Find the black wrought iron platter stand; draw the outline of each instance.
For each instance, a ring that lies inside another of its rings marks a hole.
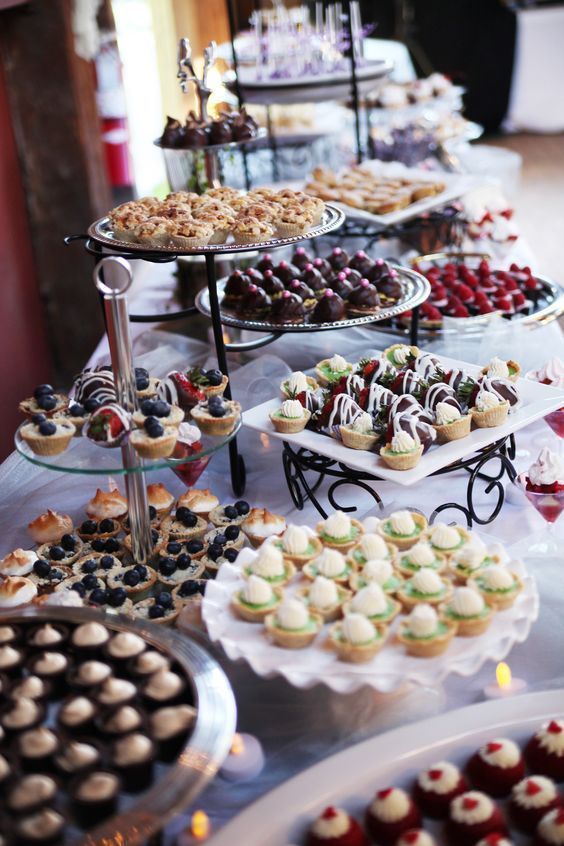
[[[435,472],[431,476],[444,475],[462,470],[469,474],[466,493],[466,503],[446,502],[437,507],[433,512],[430,519],[431,524],[439,513],[449,510],[458,510],[463,514],[469,527],[475,523],[486,525],[496,519],[503,505],[505,497],[505,477],[512,482],[517,475],[513,464],[515,445],[514,435],[510,434],[471,455]],[[332,479],[326,494],[327,499],[332,509],[339,509],[346,512],[356,511],[358,507],[339,504],[335,493],[341,488],[349,486],[358,488],[372,496],[378,508],[383,511],[384,503],[377,489],[370,484],[387,481],[375,474],[354,469],[341,462],[303,448],[295,449],[284,440],[282,457],[284,472],[290,495],[296,508],[302,510],[307,500],[313,504],[322,517],[326,518],[328,514],[317,494],[324,479]],[[485,517],[478,515],[474,498],[476,485],[479,481],[485,483],[485,495],[496,494],[497,498],[491,511]],[[495,470],[486,471],[487,464],[499,461]],[[312,481],[306,477],[307,473],[316,474]]]

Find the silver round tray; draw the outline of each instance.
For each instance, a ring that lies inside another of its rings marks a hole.
[[[254,250],[265,250],[274,249],[328,234],[341,226],[345,219],[344,211],[327,202],[321,223],[312,227],[306,232],[302,234],[284,238],[277,238],[249,244],[242,244],[231,242],[218,245],[210,245],[199,247],[189,250],[184,250],[170,246],[154,246],[148,247],[138,243],[120,240],[113,234],[108,217],[104,217],[94,222],[88,229],[88,234],[92,239],[105,246],[130,253],[146,253],[174,256],[239,253]]]
[[[69,846],[137,846],[164,827],[173,815],[189,805],[202,791],[207,783],[215,774],[229,751],[236,725],[236,705],[230,685],[223,671],[213,658],[198,644],[177,632],[154,624],[135,621],[118,614],[105,614],[91,609],[69,608],[51,606],[2,611],[1,617],[4,622],[54,621],[77,623],[99,621],[112,630],[135,632],[151,645],[172,655],[184,672],[192,685],[197,714],[192,733],[186,746],[174,763],[167,766],[163,778],[137,798],[121,812],[84,834],[78,834],[76,829],[70,829]]]
[[[395,317],[422,304],[428,297],[430,293],[430,284],[422,275],[415,271],[398,265],[392,265],[398,272],[404,285],[405,293],[403,298],[392,306],[386,307],[373,314],[349,318],[338,321],[326,323],[318,323],[286,324],[255,320],[247,320],[236,316],[232,313],[220,309],[221,322],[225,325],[247,330],[261,332],[290,333],[302,333],[333,330],[379,322]],[[207,317],[211,317],[211,312],[208,288],[199,292],[194,303],[199,311]],[[223,278],[217,282],[218,295],[220,300],[228,278]]]
[[[263,146],[268,143],[267,132],[265,128],[261,127],[253,138],[239,140],[217,144],[207,144],[202,146],[170,147],[164,145],[160,138],[154,140],[153,144],[162,150],[175,154],[204,152],[208,151],[212,152],[223,151],[229,152],[244,147],[259,146]]]

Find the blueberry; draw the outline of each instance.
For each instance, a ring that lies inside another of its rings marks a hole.
[[[149,388],[150,382],[149,377],[144,375],[140,375],[136,377],[136,389],[139,391],[143,391]]]
[[[221,406],[215,407],[216,406],[209,408],[209,413],[212,417],[216,418],[220,418],[226,415],[227,411],[226,406]]]
[[[162,400],[158,400],[155,402],[154,415],[160,418],[166,417],[170,414],[171,406],[166,402]]]
[[[218,545],[222,547],[227,543],[227,539],[226,535],[222,532],[220,532],[215,535],[212,542],[214,545]]]
[[[62,561],[65,557],[65,550],[60,546],[52,546],[49,550],[49,556],[51,560],[56,561]]]
[[[96,532],[98,527],[96,521],[91,520],[87,520],[82,523],[80,529],[81,533],[88,535],[92,535]]]
[[[176,513],[176,519],[180,521],[184,526],[188,528],[194,528],[197,524],[197,515],[190,511],[186,508],[179,508]]]
[[[149,506],[149,517],[151,521],[154,520],[157,516],[157,512],[154,506]]]
[[[84,586],[89,590],[96,588],[98,584],[98,578],[92,573],[88,573],[90,574],[85,575],[81,580]]]
[[[105,540],[99,538],[95,538],[91,543],[91,548],[96,552],[103,552],[106,548],[106,544]]]
[[[85,417],[86,411],[83,405],[78,403],[74,403],[70,405],[68,410],[70,415],[76,417]]]
[[[239,515],[237,508],[233,505],[229,505],[224,507],[224,514],[227,519],[231,520],[236,519]]]
[[[208,546],[207,555],[209,559],[215,562],[218,558],[222,556],[223,550],[221,546],[220,546],[213,543]]]
[[[141,580],[141,577],[137,570],[131,569],[124,574],[123,579],[124,584],[130,587],[134,587],[138,585]]]
[[[190,566],[191,562],[191,557],[186,553],[182,553],[177,557],[176,561],[178,569],[185,570]]]
[[[239,526],[235,525],[230,525],[224,528],[224,533],[227,540],[232,541],[236,540],[239,536],[240,530]]]
[[[172,555],[177,555],[181,552],[182,548],[182,544],[177,541],[172,541],[167,544],[167,552]]]
[[[50,395],[54,394],[54,388],[49,384],[43,384],[38,386],[34,389],[33,394],[34,398],[38,400],[41,396]]]
[[[57,430],[56,424],[50,421],[46,420],[39,424],[39,433],[43,436],[51,436],[55,434]]]
[[[225,549],[224,554],[225,559],[231,563],[235,563],[233,562],[238,558],[239,551],[233,547],[228,547],[230,548]]]
[[[155,417],[147,417],[144,424],[144,427],[149,437],[154,438],[158,438],[163,436],[165,431],[163,425],[159,423]]]
[[[149,608],[148,616],[151,619],[161,618],[165,616],[165,609],[161,605],[155,604]]]
[[[159,605],[164,608],[168,608],[172,607],[173,601],[171,593],[167,591],[162,591],[159,595],[155,600],[155,603]]]
[[[95,573],[97,569],[97,561],[94,559],[89,559],[81,565],[81,571],[85,574]]]
[[[101,605],[105,604],[108,600],[108,590],[101,588],[97,588],[92,591],[89,598],[90,602],[91,602],[97,605]]]
[[[151,533],[151,539],[153,544],[156,544],[159,538],[159,534],[157,530],[152,528]]]
[[[197,581],[193,580],[188,580],[183,582],[178,592],[180,596],[184,597],[193,595],[199,592],[199,585]]]
[[[135,565],[135,567],[134,568],[139,575],[141,580],[145,581],[148,577],[148,570],[146,566],[144,565]]]
[[[208,398],[208,407],[213,406],[222,406],[224,401],[221,395],[213,395]]]
[[[33,565],[33,569],[36,575],[43,578],[48,576],[51,568],[51,564],[47,561],[43,559],[37,559]]]
[[[57,404],[57,398],[53,395],[48,394],[42,396],[37,399],[37,405],[42,409],[46,411],[54,410]]]
[[[148,370],[142,367],[135,367],[134,371],[135,373],[135,377],[138,378],[142,376],[148,378],[149,374]]]
[[[184,519],[192,513],[189,508],[181,506],[181,507],[177,509],[176,514],[176,519],[182,522]]]
[[[140,408],[144,416],[151,416],[155,414],[156,401],[151,399],[147,399],[140,403]]]
[[[39,425],[43,422],[47,420],[47,418],[44,414],[40,413],[36,413],[31,416],[31,422],[35,424],[35,425]]]
[[[71,534],[65,534],[61,539],[60,543],[64,550],[71,552],[75,551],[76,545],[76,538]]]
[[[48,578],[53,581],[62,581],[64,577],[64,573],[60,570],[52,568],[50,572]]]
[[[94,397],[90,397],[85,400],[83,404],[85,409],[89,414],[97,410],[101,405],[100,401]]]
[[[107,591],[107,601],[110,606],[115,608],[119,607],[123,605],[127,598],[127,594],[124,588],[118,587]]]
[[[103,555],[99,560],[100,565],[104,570],[108,570],[115,566],[115,561],[113,556],[109,555]]]
[[[192,539],[186,543],[186,547],[187,551],[190,555],[195,555],[203,549],[204,545],[202,541],[197,539]]]
[[[177,568],[176,562],[174,559],[166,557],[160,560],[158,567],[159,571],[162,575],[167,577],[173,575]]]
[[[111,533],[114,529],[114,521],[111,519],[103,519],[99,525],[99,529],[101,533]]]
[[[86,593],[86,589],[84,585],[80,582],[74,582],[76,583],[72,584],[71,589],[72,590],[78,593],[80,597],[85,597]]]
[[[99,551],[105,551],[109,553],[114,553],[119,551],[120,547],[120,542],[115,538],[109,538],[104,541],[102,541],[103,545],[102,549]]]
[[[221,371],[217,369],[211,369],[204,373],[206,378],[211,386],[217,386],[221,385],[223,379],[223,375]]]
[[[245,515],[250,512],[250,507],[248,502],[241,500],[234,503],[234,505],[237,511],[240,516]]]

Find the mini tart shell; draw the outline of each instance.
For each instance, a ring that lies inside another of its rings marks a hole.
[[[232,524],[241,525],[248,515],[247,514],[243,514],[231,519],[225,516],[224,511],[224,506],[218,505],[209,512],[209,521],[215,526],[219,528]]]
[[[131,432],[129,439],[133,447],[142,458],[153,459],[165,458],[170,456],[174,450],[178,436],[178,430],[173,426],[165,426],[163,435],[155,438],[149,436],[144,430],[138,429]]]
[[[508,414],[510,406],[508,401],[503,401],[492,408],[482,411],[478,410],[475,406],[469,409],[472,418],[472,422],[479,428],[485,428],[496,427],[504,423]]]
[[[463,438],[470,434],[472,421],[472,417],[469,413],[462,416],[458,419],[450,423],[441,425],[437,424],[432,424],[437,436],[438,443],[445,443]]]
[[[149,398],[154,398],[157,394],[157,390],[160,383],[160,380],[154,377],[149,377],[149,386],[142,390],[136,390],[137,397],[141,400]]]
[[[353,372],[353,365],[347,362],[346,368],[342,371],[335,371],[340,374],[332,379],[327,378],[322,368],[324,364],[329,364],[330,359],[327,358],[320,361],[315,368],[315,375],[320,386],[326,387],[333,382],[337,382],[343,375],[348,375]]]
[[[337,577],[325,576],[335,582],[337,585],[348,586],[350,577],[353,571],[349,562],[345,558],[345,571]],[[308,562],[303,567],[301,573],[312,583],[318,575],[324,575],[312,566],[312,562]]]
[[[183,539],[187,540],[194,539],[202,539],[208,527],[207,521],[201,517],[197,517],[197,522],[195,526],[191,527],[184,526],[171,515],[161,522],[160,530],[166,536],[166,540]]]
[[[208,386],[200,386],[200,390],[204,393],[206,397],[214,396],[223,394],[229,382],[229,377],[223,374],[221,385],[214,386],[210,385]]]
[[[405,583],[396,593],[397,598],[401,603],[405,611],[409,611],[419,604],[428,604],[434,606],[438,606],[448,601],[453,591],[451,582],[445,579],[440,579],[445,590],[438,598],[431,595],[424,595],[420,597],[414,597],[405,591]]]
[[[410,512],[413,520],[419,528],[419,532],[413,535],[407,536],[394,535],[386,533],[384,526],[388,521],[383,519],[377,528],[377,532],[388,542],[394,545],[397,549],[401,551],[410,549],[416,543],[423,538],[428,526],[428,522],[424,515],[414,512]]]
[[[246,537],[243,531],[240,531],[238,536],[233,540],[227,540],[224,546],[227,548],[231,547],[241,551],[245,543]],[[214,527],[204,535],[203,542],[209,545],[213,543],[214,539],[217,535],[222,533],[223,529],[228,528],[226,527],[232,524],[227,524],[227,526],[222,527]]]
[[[377,443],[380,438],[380,435],[357,432],[350,427],[341,425],[339,431],[343,444],[347,447],[358,450],[369,450]]]
[[[349,552],[347,557],[350,564],[356,569],[361,569],[368,560],[362,551],[360,543],[357,543]],[[386,545],[388,552],[387,560],[395,567],[397,567],[398,555],[398,548],[391,541],[386,541]],[[359,561],[356,556],[358,551],[363,559]]]
[[[229,410],[227,414],[220,418],[215,418],[206,412],[196,406],[191,411],[192,418],[203,432],[210,435],[227,435],[232,432],[241,414],[241,406],[238,402],[229,400]]]
[[[423,445],[421,444],[409,452],[403,453],[396,453],[391,450],[391,444],[387,443],[385,447],[380,452],[380,456],[384,463],[393,470],[404,471],[414,468],[419,462],[423,454]]]
[[[457,636],[466,637],[472,637],[481,635],[487,630],[493,617],[494,610],[490,606],[486,606],[486,612],[478,617],[474,617],[464,618],[451,616],[448,612],[448,607],[444,604],[439,606],[438,610],[441,621],[448,623],[454,622],[457,627]]]
[[[276,613],[270,613],[265,617],[264,622],[266,632],[278,646],[288,649],[300,649],[305,648],[313,642],[319,633],[323,625],[323,618],[320,614],[313,611],[309,611],[309,619],[315,623],[313,630],[303,631],[294,631],[283,629],[276,624]]]
[[[172,405],[169,414],[165,417],[156,418],[164,427],[178,427],[184,419],[184,411],[178,406]],[[143,429],[145,421],[147,417],[141,410],[134,412],[132,418],[133,422],[138,428]]]
[[[451,528],[455,528],[459,535],[462,542],[455,547],[444,549],[439,548],[433,545],[431,538],[431,528],[429,532],[428,542],[435,553],[436,554],[442,554],[449,561],[450,557],[471,541],[471,533],[463,526],[456,525]]]
[[[120,584],[116,584],[110,579],[119,572],[124,573],[132,568],[121,566],[109,571],[106,577],[108,588],[117,587],[123,587],[129,599],[135,602],[145,599],[150,593],[157,581],[157,573],[152,567],[147,566],[148,575],[147,579],[140,581],[136,586],[130,586],[124,583],[122,578]]]
[[[281,395],[284,399],[293,398],[294,395],[288,392],[286,387],[289,381],[290,380],[286,379],[280,383],[280,391]],[[309,390],[313,391],[317,389],[319,386],[318,382],[314,378],[310,376],[306,376],[306,380]]]
[[[515,360],[509,359],[505,361],[509,369],[514,371],[506,377],[508,381],[515,382],[517,381],[521,374],[521,367]],[[481,374],[485,376],[487,375],[488,367],[487,365],[481,369]]]
[[[305,428],[311,417],[311,412],[304,408],[301,417],[297,418],[287,418],[276,412],[270,413],[269,417],[273,425],[277,432],[285,434],[292,434],[301,432]]]
[[[415,565],[413,568],[401,563],[406,556],[400,556],[395,566],[400,573],[408,578],[414,575],[422,567],[429,567],[434,570],[437,574],[443,574],[448,565],[448,558],[443,554],[433,550],[435,557],[435,563],[438,562],[439,566],[427,565]]]
[[[275,542],[276,547],[282,552],[284,560],[293,563],[298,569],[302,569],[304,565],[320,555],[323,549],[323,546],[319,538],[315,537],[308,537],[308,543],[314,547],[314,553],[304,554],[289,553],[285,551],[281,540]]]
[[[365,615],[375,626],[382,625],[389,625],[398,615],[402,610],[402,606],[400,602],[390,597],[389,594],[385,594],[391,607],[385,614],[372,616]],[[343,606],[343,616],[353,611],[351,605],[351,601],[347,601]]]
[[[523,582],[519,576],[513,572],[509,571],[514,581],[514,587],[507,591],[489,591],[482,588],[479,583],[479,573],[478,579],[472,578],[468,579],[467,585],[473,588],[479,592],[488,606],[498,611],[510,608],[524,588]]]
[[[34,414],[39,413],[43,414],[48,418],[56,417],[64,412],[68,405],[69,401],[67,395],[57,393],[53,395],[55,396],[57,403],[54,409],[47,411],[40,408],[33,396],[20,402],[18,407],[20,412],[31,418]]]
[[[258,548],[266,541],[270,538],[281,537],[285,530],[285,528],[278,533],[270,535],[266,537],[262,536],[255,535],[251,532],[247,530],[243,536],[243,542],[239,548],[243,547],[244,539],[245,535],[249,541],[254,548]],[[231,544],[236,546],[236,543]]]
[[[370,661],[381,649],[385,643],[388,630],[387,626],[378,624],[375,627],[380,636],[374,640],[367,644],[352,644],[338,637],[342,624],[338,622],[331,626],[329,630],[328,637],[329,644],[337,653],[340,660],[352,663],[364,663]]]
[[[203,580],[206,567],[204,562],[200,560],[194,562],[194,569],[186,576],[187,570],[178,570],[175,572],[184,574],[184,578],[180,581],[170,576],[166,576],[157,571],[156,575],[160,584],[172,589],[187,580]]]
[[[468,580],[479,574],[485,567],[491,564],[498,565],[502,564],[499,555],[491,555],[487,554],[477,569],[472,571],[468,570],[462,570],[456,567],[452,556],[449,557],[448,575],[453,579],[454,584],[459,585],[463,585],[467,584]]]
[[[95,539],[100,539],[104,540],[110,538],[116,537],[123,531],[123,527],[121,521],[114,518],[108,518],[113,520],[115,528],[110,532],[100,532],[98,531],[89,535],[80,531],[80,527],[74,530],[82,541],[87,542],[91,541]],[[99,525],[100,521],[94,521]],[[88,557],[95,557],[93,554]]]
[[[162,617],[152,618],[142,616],[139,612],[139,608],[154,604],[154,597],[148,597],[133,605],[132,616],[136,619],[143,619],[150,623],[167,626],[174,625],[182,607],[180,603],[174,603],[172,612]]]
[[[358,545],[360,537],[364,534],[364,528],[361,522],[353,518],[351,520],[351,526],[358,530],[354,538],[342,541],[339,541],[339,539],[331,538],[323,534],[323,522],[319,522],[316,527],[317,534],[323,546],[338,550],[345,553],[350,551],[354,547]]]
[[[22,438],[35,454],[46,456],[57,455],[65,451],[77,431],[75,426],[66,419],[54,417],[50,421],[58,425],[64,426],[64,431],[48,436],[35,431],[36,426],[32,423],[24,423],[20,428],[20,434]]]
[[[337,584],[338,602],[328,608],[322,609],[313,605],[309,601],[309,597],[310,587],[305,587],[299,588],[296,592],[296,596],[302,598],[307,604],[309,609],[322,617],[324,623],[336,622],[342,615],[342,611],[344,604],[349,602],[352,597],[352,591],[344,587],[340,584]]]
[[[48,554],[48,551],[51,547],[59,545],[54,543],[45,543],[40,545],[36,550],[37,558],[48,560],[52,568],[65,567],[69,567],[80,558],[85,557],[84,551],[84,544],[80,541],[79,541],[73,554],[71,555],[66,555],[64,559],[60,561],[55,561],[51,560]]]
[[[367,586],[371,582],[365,579],[360,572],[353,571],[350,575],[349,580],[349,585],[352,591],[356,593],[363,587]],[[381,585],[380,586],[385,593],[390,596],[395,596],[403,584],[405,580],[403,576],[397,571],[392,572],[392,577],[398,584],[392,588]]]
[[[288,584],[292,580],[296,573],[296,568],[291,562],[285,561],[284,564],[284,574],[280,577],[270,577],[260,576],[273,587],[282,587]],[[252,565],[248,565],[243,570],[243,574],[244,578],[247,578],[254,574],[252,569]]]
[[[392,361],[393,355],[390,358],[390,354],[392,354],[398,349],[403,347],[408,346],[412,356],[415,358],[421,353],[418,347],[413,345],[408,345],[400,343],[396,343],[388,347],[382,352],[381,357],[382,359],[386,359],[390,364],[397,369],[399,369],[404,365],[397,365]]]
[[[95,575],[100,578],[105,579],[107,574],[112,570],[123,567],[122,563],[118,557],[110,553],[100,552],[95,552],[88,555],[83,555],[74,562],[72,566],[72,574],[82,577],[87,574],[81,570],[82,565],[89,560],[94,560],[97,562],[106,555],[110,555],[115,561],[114,566],[108,570],[100,569],[96,568]]]
[[[236,591],[232,596],[231,605],[236,615],[247,622],[256,623],[261,623],[280,605],[283,595],[281,588],[273,587],[273,592],[275,601],[266,606],[252,607],[242,601],[240,596],[241,590]]]
[[[405,647],[408,654],[415,657],[430,658],[438,656],[444,653],[457,633],[458,629],[458,625],[453,621],[440,620],[447,627],[447,631],[443,634],[439,634],[426,638],[408,638],[405,633],[408,629],[409,624],[407,620],[400,622],[396,636],[398,641]]]

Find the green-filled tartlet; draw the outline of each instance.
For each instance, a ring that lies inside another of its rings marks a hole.
[[[397,558],[397,548],[391,543],[384,540],[379,534],[373,533],[366,533],[361,538],[359,544],[349,552],[348,559],[355,568],[360,568],[369,560],[387,560],[393,564]]]
[[[319,576],[323,576],[336,582],[341,584],[346,585],[353,570],[351,565],[338,550],[331,548],[327,548],[322,551],[321,555],[304,565],[302,572],[305,577],[311,581],[315,580]]]
[[[352,663],[364,663],[371,660],[380,650],[385,642],[388,630],[386,625],[375,625],[363,615],[351,612],[341,621],[334,624],[329,631],[329,644],[337,653],[340,660]]]
[[[255,575],[251,575],[241,590],[236,591],[232,598],[232,607],[236,614],[242,619],[249,622],[262,622],[268,614],[275,610],[282,600],[282,593],[280,588],[274,588],[263,579]]]
[[[465,637],[478,636],[485,632],[490,625],[494,610],[486,604],[481,594],[472,587],[464,586],[455,589],[449,600],[439,607],[440,618],[448,622],[454,622],[457,626],[457,635]]]
[[[405,647],[408,654],[418,657],[435,657],[442,654],[448,647],[457,631],[457,624],[453,621],[439,618],[435,609],[430,604],[422,604],[414,607],[408,618],[402,621],[397,632],[397,639]]]
[[[429,534],[429,542],[432,548],[437,552],[448,556],[453,554],[462,549],[471,539],[470,533],[464,527],[455,525],[451,526],[444,523],[438,522],[431,527]]]
[[[493,565],[485,568],[468,581],[468,586],[477,589],[485,601],[487,605],[497,610],[503,610],[511,607],[523,588],[523,583],[518,575],[499,565]]]
[[[300,599],[285,599],[275,611],[267,615],[265,619],[265,628],[267,633],[277,646],[290,649],[300,649],[309,646],[313,641],[323,626],[323,617],[309,609]]]
[[[349,518],[343,511],[336,511],[325,520],[318,523],[316,529],[319,538],[324,546],[333,548],[343,552],[347,552],[358,543],[364,531],[362,524],[357,520]]]
[[[427,567],[434,570],[438,573],[442,573],[446,566],[447,560],[445,556],[433,550],[431,546],[425,541],[419,541],[409,550],[400,557],[397,566],[400,572],[408,578],[412,576],[422,568]]]
[[[354,365],[346,361],[342,356],[336,354],[331,358],[322,360],[315,366],[315,374],[318,381],[321,386],[325,386],[338,381],[344,376],[346,376],[353,372]]]
[[[350,602],[345,603],[343,607],[343,612],[345,615],[349,613],[358,613],[363,615],[369,619],[373,624],[389,624],[401,612],[401,604],[385,593],[381,586],[374,582],[372,582],[357,592]]]
[[[429,568],[422,568],[404,583],[397,593],[397,597],[405,609],[409,610],[418,604],[425,603],[432,605],[438,605],[448,600],[452,592],[451,582],[441,578],[436,571]]]
[[[300,569],[307,563],[321,554],[323,546],[319,538],[310,535],[304,528],[293,525],[289,525],[283,535],[279,538],[274,539],[272,543],[276,548],[280,550],[285,560],[290,562]]]
[[[422,539],[427,529],[428,524],[426,518],[421,513],[404,510],[403,511],[393,512],[388,518],[381,521],[378,527],[378,531],[385,540],[393,544],[400,550],[406,550]]]
[[[277,547],[269,543],[265,543],[260,549],[255,560],[246,566],[243,571],[244,575],[249,578],[253,575],[258,576],[263,579],[272,586],[276,586],[280,587],[286,584],[292,579],[296,572],[295,567],[291,562],[285,561],[281,552]]]

